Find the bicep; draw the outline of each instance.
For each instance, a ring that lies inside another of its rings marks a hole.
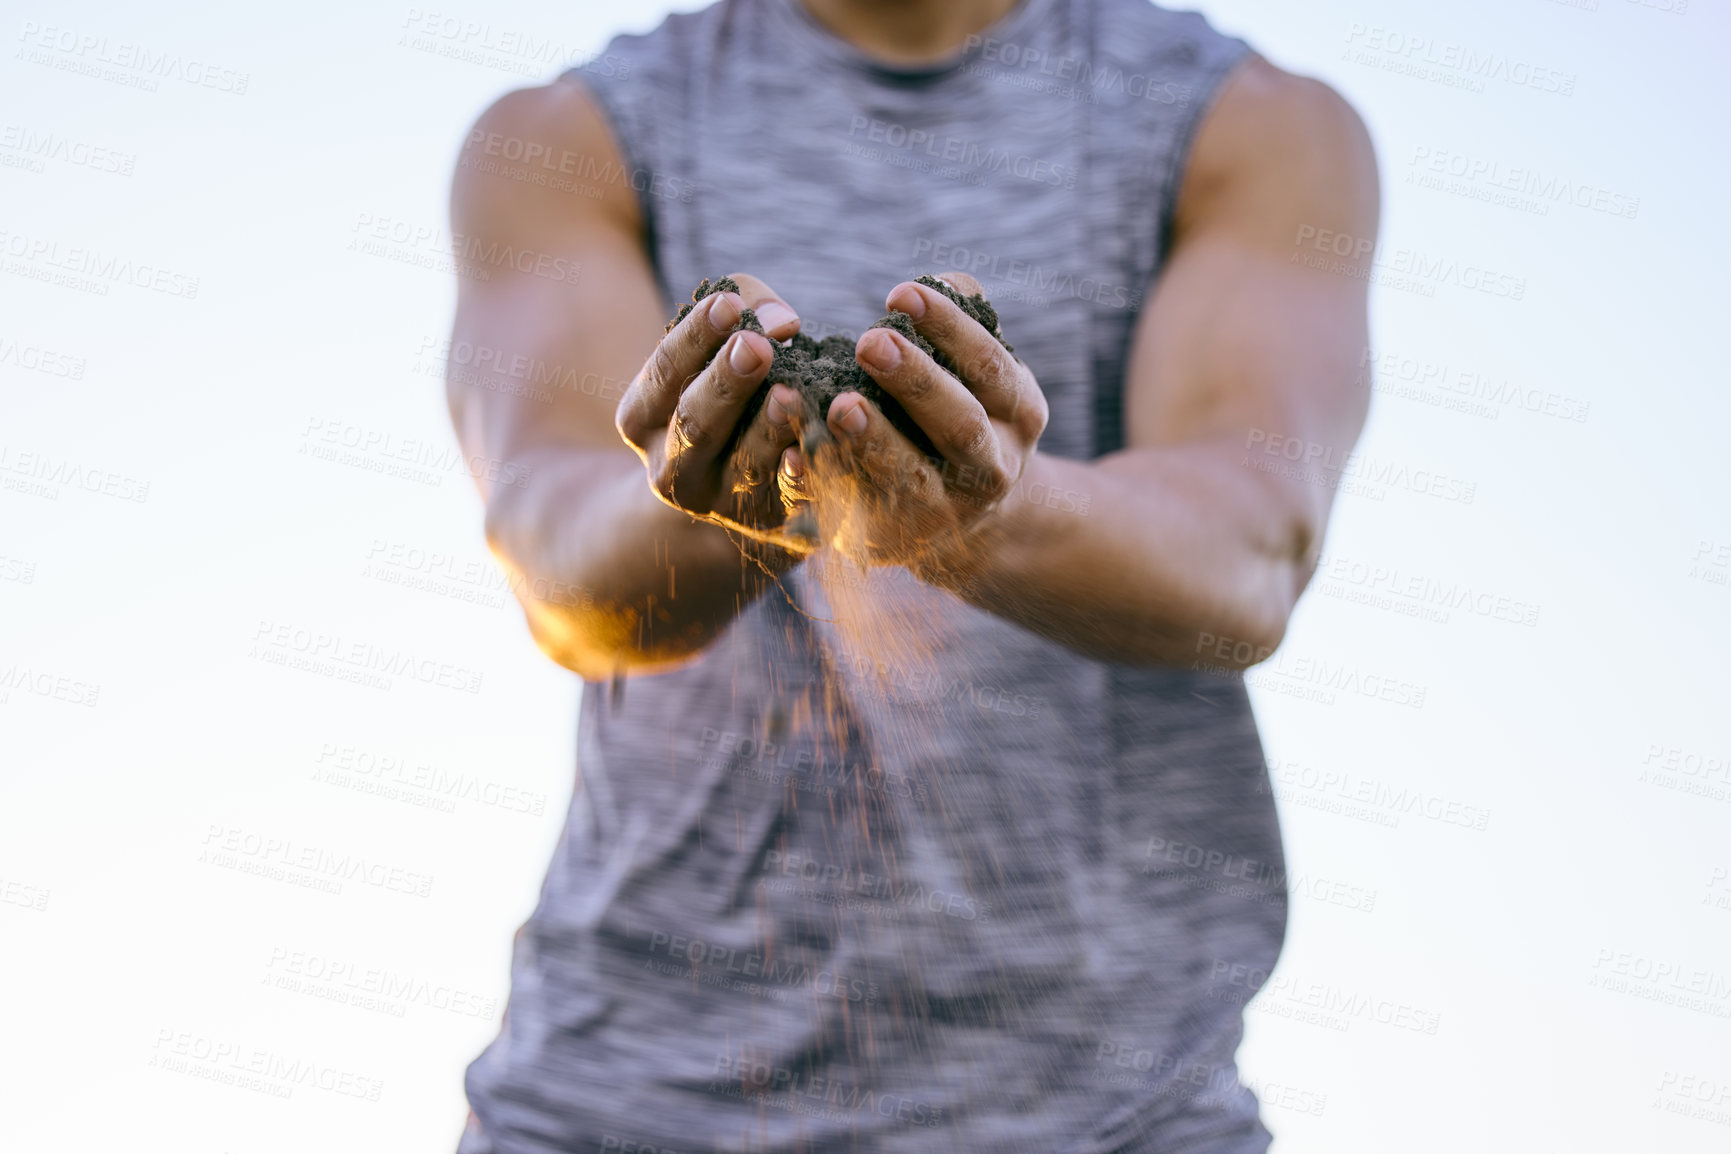
[[[1369,389],[1358,367],[1366,346],[1368,273],[1378,213],[1374,154],[1358,116],[1325,86],[1284,74],[1255,58],[1234,75],[1201,126],[1180,197],[1173,250],[1149,304],[1138,321],[1126,383],[1126,433],[1130,447],[1214,442],[1238,454],[1275,436],[1298,439],[1313,456],[1343,461],[1363,425]],[[1358,261],[1308,260],[1315,238],[1349,237]],[[1315,518],[1327,515],[1327,487],[1305,486],[1293,495]]]
[[[638,206],[629,183],[605,178],[626,170],[599,108],[583,89],[567,82],[511,94],[489,109],[468,136],[452,191],[452,232],[458,250],[459,292],[447,365],[447,392],[454,421],[467,453],[506,462],[547,449],[586,450],[635,461],[613,426],[617,403],[661,334],[663,306],[643,247]],[[532,169],[489,161],[501,142],[515,139],[576,158],[574,169],[597,177],[537,184]]]

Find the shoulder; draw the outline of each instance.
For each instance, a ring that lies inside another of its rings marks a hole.
[[[1179,234],[1224,214],[1257,213],[1285,218],[1294,209],[1325,211],[1331,221],[1349,219],[1362,229],[1374,230],[1380,196],[1374,148],[1363,119],[1341,95],[1321,81],[1288,73],[1252,53],[1230,73],[1197,130],[1179,198],[1176,222]]]
[[[570,74],[549,84],[506,93],[482,113],[465,136],[453,180],[452,213],[459,222],[504,215],[533,217],[543,215],[607,217],[622,226],[636,228],[640,212],[631,173],[601,104],[585,84]]]

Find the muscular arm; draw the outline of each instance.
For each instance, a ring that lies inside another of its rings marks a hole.
[[[1367,340],[1366,281],[1296,264],[1297,238],[1332,231],[1369,243],[1376,233],[1379,195],[1373,150],[1357,114],[1329,89],[1253,59],[1236,72],[1199,131],[1176,210],[1174,248],[1152,299],[1138,322],[1125,382],[1127,448],[1087,464],[1035,453],[998,514],[995,542],[966,575],[975,603],[1086,653],[1125,662],[1244,666],[1264,659],[1279,644],[1293,606],[1316,566],[1333,489],[1316,481],[1318,459],[1338,468],[1357,439],[1368,408],[1368,387],[1356,370]],[[1266,447],[1314,446],[1306,479],[1257,468],[1292,464]],[[1088,495],[1087,516],[1028,499],[1054,491]]]
[[[627,171],[600,111],[579,85],[558,83],[505,96],[485,114],[468,136],[452,189],[452,233],[480,250],[523,252],[526,258],[487,263],[488,280],[461,279],[452,341],[474,349],[465,366],[452,357],[446,385],[452,417],[465,454],[516,467],[474,470],[485,502],[488,545],[515,579],[533,637],[548,656],[590,679],[682,661],[706,645],[767,584],[761,568],[746,562],[724,530],[661,502],[645,480],[644,465],[615,429],[615,408],[662,338],[663,309],[643,247],[640,208],[627,182],[575,178],[564,188],[513,179],[501,155],[509,138],[577,159],[579,174]],[[580,265],[575,279],[557,280],[537,272]],[[518,485],[487,479],[488,475],[528,478]]]

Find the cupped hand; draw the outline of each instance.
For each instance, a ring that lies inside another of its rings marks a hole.
[[[1034,375],[991,333],[938,290],[909,281],[896,286],[887,299],[888,309],[908,315],[917,331],[957,369],[953,374],[904,336],[888,328],[869,329],[856,344],[856,362],[896,400],[930,438],[939,456],[928,458],[887,420],[880,409],[857,392],[843,392],[830,403],[826,423],[836,447],[832,465],[828,449],[818,448],[809,461],[796,449],[784,459],[784,486],[795,498],[821,493],[818,515],[826,538],[861,564],[900,565],[942,585],[965,570],[975,538],[988,528],[1022,474],[1046,425],[1049,409]],[[940,277],[964,296],[981,292],[978,282],[963,272]]]
[[[644,461],[649,487],[666,504],[744,535],[747,539],[802,555],[814,546],[810,539],[784,529],[797,504],[792,491],[778,480],[778,470],[797,435],[776,389],[742,428],[741,418],[772,364],[775,340],[785,340],[798,331],[801,322],[793,309],[762,281],[745,274],[732,275],[741,292],[716,292],[702,299],[663,338],[622,397],[615,416],[618,432]],[[745,308],[754,309],[765,334],[737,328]]]

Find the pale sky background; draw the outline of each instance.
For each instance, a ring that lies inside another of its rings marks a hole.
[[[447,179],[465,128],[492,97],[556,69],[497,51],[469,61],[403,44],[408,5],[61,4],[5,5],[0,80],[0,943],[0,1149],[273,1153],[452,1149],[464,1115],[461,1072],[495,1032],[512,932],[530,910],[571,789],[577,681],[538,655],[482,546],[479,501],[461,472],[399,478],[303,454],[326,432],[453,450],[434,354],[454,304],[450,274],[350,249],[359,222],[386,219],[443,233]],[[1519,302],[1433,279],[1434,296],[1386,286],[1373,292],[1373,341],[1389,360],[1360,450],[1366,460],[1432,470],[1475,487],[1470,505],[1387,485],[1339,499],[1322,574],[1252,692],[1275,774],[1296,894],[1281,969],[1251,1010],[1242,1070],[1264,1093],[1279,1154],[1398,1150],[1722,1151],[1731,1148],[1731,549],[1725,368],[1727,13],[1723,0],[1468,1],[1445,5],[1213,0],[1206,14],[1287,68],[1325,78],[1356,103],[1377,139],[1386,195],[1380,260],[1490,268],[1525,282]],[[1555,202],[1544,215],[1421,184],[1415,158],[1460,155],[1600,189],[1633,218]],[[276,630],[321,632],[446,663],[453,684],[353,685],[271,662]],[[648,29],[672,6],[653,0],[493,4],[444,13],[597,51],[615,31]],[[1396,72],[1352,54],[1420,37],[1440,59],[1454,46],[1573,78],[1569,95],[1491,79],[1477,92]],[[40,280],[77,250],[163,270],[159,289],[108,282],[106,295]],[[358,855],[377,870],[331,894],[245,869],[304,854]],[[1332,704],[1296,695],[1319,660],[1424,690],[1421,708],[1336,689]],[[224,1085],[214,1052],[333,1070],[331,1088]],[[1459,606],[1437,621],[1398,612],[1411,581],[1506,600],[1514,622]],[[146,89],[77,66],[127,44],[182,63]],[[361,1005],[333,997],[383,970],[412,992]],[[92,488],[31,476],[41,458],[74,465]],[[449,800],[412,779],[422,764],[461,784]],[[1442,407],[1475,380],[1478,411]],[[1330,1021],[1306,1021],[1308,998],[1332,1000]],[[1377,1019],[1435,1021],[1434,1035]]]

